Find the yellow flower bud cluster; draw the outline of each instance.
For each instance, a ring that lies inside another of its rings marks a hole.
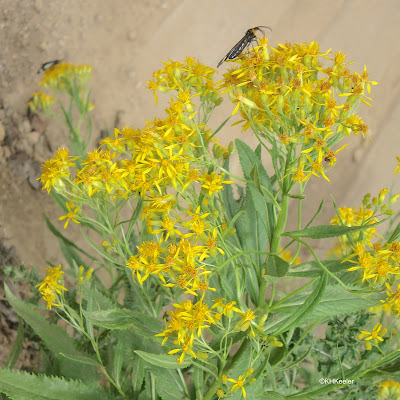
[[[311,175],[322,176],[328,180],[324,172],[327,167],[336,164],[336,153],[345,147],[333,151],[334,145],[351,132],[366,134],[368,129],[359,116],[353,115],[360,101],[369,105],[370,99],[365,94],[375,82],[368,80],[368,74],[365,68],[361,75],[348,69],[344,54],[337,52],[333,58],[329,58],[330,51],[320,52],[319,44],[315,42],[298,44],[280,44],[274,48],[267,46],[269,40],[265,37],[259,40],[259,45],[234,61],[236,65],[225,73],[221,87],[236,105],[233,114],[239,111],[242,118],[238,123],[242,124],[244,130],[251,128],[259,137],[264,139],[272,145],[278,145],[283,153],[293,154],[293,149],[298,149],[294,156],[299,158],[298,168],[292,166],[290,174],[294,182],[303,182],[309,179]],[[331,65],[323,66],[328,60]]]

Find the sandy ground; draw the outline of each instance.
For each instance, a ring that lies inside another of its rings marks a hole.
[[[270,43],[318,41],[322,49],[340,50],[348,55],[348,61],[354,61],[353,69],[360,71],[366,63],[371,79],[380,82],[373,90],[374,108],[361,107],[360,113],[370,128],[372,141],[354,138],[346,150],[340,153],[337,165],[330,173],[331,183],[314,179],[307,188],[307,215],[312,215],[322,198],[330,202],[330,193],[334,195],[339,206],[358,206],[363,195],[394,184],[395,189],[400,190],[399,177],[392,174],[396,164],[395,156],[400,154],[400,133],[397,125],[400,121],[400,49],[398,42],[400,35],[400,0],[375,1],[369,0],[253,0],[187,1],[171,0],[93,0],[86,2],[74,0],[0,0],[0,123],[0,236],[7,246],[15,246],[19,258],[28,265],[43,265],[45,259],[58,264],[62,261],[58,245],[43,223],[42,211],[55,220],[58,214],[47,193],[32,189],[32,183],[38,175],[38,153],[32,154],[33,163],[6,153],[6,137],[9,141],[14,132],[24,138],[32,134],[26,124],[26,104],[38,81],[37,69],[44,62],[54,59],[62,59],[71,63],[86,63],[94,66],[93,87],[95,126],[98,132],[106,125],[112,128],[117,111],[121,111],[121,125],[143,126],[145,121],[164,114],[162,105],[155,106],[153,95],[144,84],[161,65],[161,61],[171,59],[182,60],[188,55],[214,67],[248,28],[260,25],[271,26]],[[224,127],[220,141],[227,143],[237,137],[255,144],[254,138],[236,128]],[[211,122],[211,127],[217,127],[232,111],[231,105],[227,101]],[[64,145],[59,134],[60,126],[41,127],[56,146]],[[333,214],[329,208],[317,222],[326,224]],[[67,233],[72,237],[78,233],[73,229]],[[220,69],[221,73],[227,68],[224,64]]]

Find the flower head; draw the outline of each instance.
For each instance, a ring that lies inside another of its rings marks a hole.
[[[60,264],[59,266],[54,268],[50,267],[46,268],[46,276],[44,280],[36,286],[41,294],[43,298],[47,303],[47,308],[50,309],[54,306],[60,306],[59,301],[59,295],[61,295],[63,291],[67,291],[67,289],[58,282],[62,282],[62,277],[64,272],[60,270],[61,266]]]
[[[367,350],[371,350],[371,345],[368,341],[372,341],[374,345],[378,345],[379,342],[383,342],[385,340],[381,337],[386,334],[387,330],[388,329],[382,329],[382,324],[378,323],[374,326],[372,332],[365,331],[361,331],[359,335],[358,334],[358,339],[363,340],[366,342],[366,346]]]

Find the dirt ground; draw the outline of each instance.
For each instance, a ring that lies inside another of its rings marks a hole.
[[[351,144],[339,155],[337,165],[330,174],[331,183],[315,180],[308,185],[306,215],[312,215],[323,197],[330,203],[330,193],[334,195],[339,206],[358,206],[364,194],[392,185],[399,191],[399,177],[392,174],[396,164],[395,156],[400,156],[400,136],[398,126],[400,119],[400,52],[398,42],[400,35],[400,2],[396,0],[338,0],[334,1],[306,0],[223,0],[219,1],[205,0],[95,0],[87,2],[72,0],[0,0],[0,240],[4,257],[16,263],[20,260],[28,266],[33,265],[43,269],[46,259],[56,264],[62,262],[62,257],[56,240],[46,228],[42,212],[56,222],[59,213],[47,193],[41,191],[36,179],[40,174],[40,164],[60,146],[66,145],[62,135],[62,125],[44,120],[29,120],[27,113],[27,103],[31,94],[37,90],[39,65],[49,60],[60,59],[73,64],[89,64],[93,66],[93,91],[95,130],[98,135],[105,126],[112,127],[118,112],[121,127],[126,124],[141,128],[145,121],[163,115],[163,107],[154,105],[153,94],[146,89],[145,83],[161,65],[161,61],[171,59],[182,60],[188,55],[214,67],[248,28],[259,25],[271,26],[270,43],[318,41],[322,49],[340,50],[348,55],[348,61],[354,61],[352,68],[361,72],[366,63],[371,79],[380,82],[373,90],[374,108],[361,107],[360,113],[370,128],[371,141],[352,137]],[[0,366],[13,339],[13,334],[5,328],[6,318],[0,307]],[[220,141],[227,143],[237,137],[255,144],[254,138],[236,128],[224,127]],[[211,127],[217,127],[232,111],[227,100],[211,122]],[[330,204],[317,223],[327,223],[333,215]],[[65,235],[76,239],[78,231],[71,229]],[[4,303],[3,291],[0,287],[0,305]],[[220,74],[228,67],[222,65]]]

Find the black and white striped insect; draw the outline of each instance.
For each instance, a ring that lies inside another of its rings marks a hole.
[[[42,65],[39,69],[37,73],[39,74],[39,73],[43,71],[43,72],[49,68],[61,62],[63,60],[52,60],[54,61],[50,61],[43,64]]]
[[[259,28],[267,28],[271,30],[272,29],[266,26],[259,26],[247,30],[244,36],[228,53],[218,64],[217,68],[224,62],[227,60],[231,60],[237,57],[242,53],[244,49],[250,45],[253,41],[257,41],[257,39],[256,32],[259,31],[265,34],[263,30]]]

